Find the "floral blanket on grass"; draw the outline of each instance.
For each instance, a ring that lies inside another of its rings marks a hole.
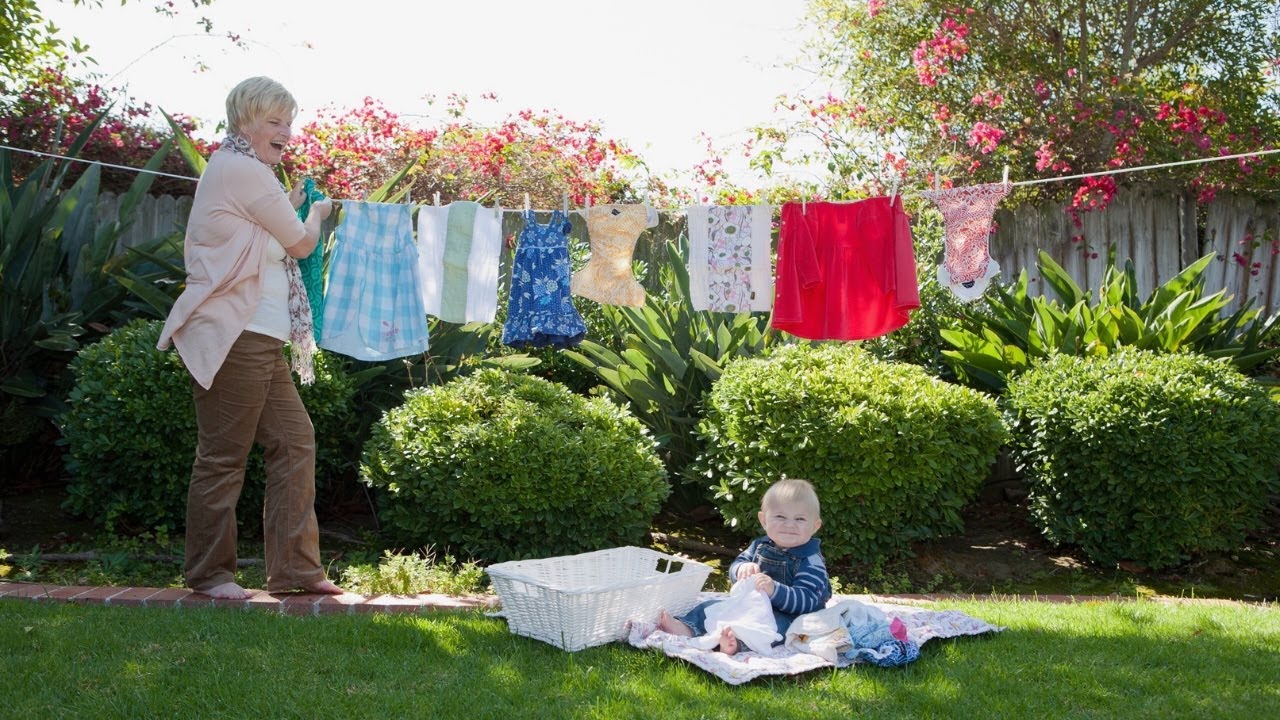
[[[732,656],[713,650],[702,650],[690,643],[694,638],[680,637],[656,629],[655,622],[633,620],[628,623],[627,640],[633,647],[659,650],[669,656],[682,659],[714,675],[729,684],[736,685],[767,675],[794,675],[825,667],[846,667],[862,661],[841,659],[832,662],[817,655],[797,651],[782,645],[775,646],[768,654],[745,650]],[[898,619],[906,627],[908,639],[921,646],[931,639],[976,635],[1002,631],[1003,627],[995,626],[956,610],[930,610],[918,607],[888,604],[860,598],[861,602],[879,609],[888,617]],[[724,597],[724,593],[703,593],[701,599]]]

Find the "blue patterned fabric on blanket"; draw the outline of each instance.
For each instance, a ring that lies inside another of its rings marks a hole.
[[[872,622],[864,625],[847,627],[853,647],[839,654],[842,660],[850,662],[865,662],[882,667],[892,667],[904,665],[918,659],[920,652],[918,644],[910,640],[900,640],[893,635],[888,622]]]

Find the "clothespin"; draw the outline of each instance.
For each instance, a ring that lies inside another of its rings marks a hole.
[[[1003,172],[1002,183],[1006,185],[1009,183],[1009,167],[1006,163],[1003,168]]]
[[[933,179],[933,188],[934,192],[938,192],[940,189],[940,173],[935,172]]]
[[[899,178],[895,177],[891,186],[889,197],[889,201],[891,206],[897,195],[898,188],[899,182]]]
[[[592,195],[588,195],[586,199],[586,208],[589,209],[592,207],[593,200],[593,196]]]
[[[801,201],[802,215],[806,214],[807,197],[802,194]]]
[[[502,209],[500,204],[500,200],[495,198],[495,203],[494,207],[495,215],[500,224],[502,219]]]
[[[569,211],[569,202],[568,191],[562,193],[562,213],[567,216]]]
[[[531,209],[531,204],[530,195],[527,191],[524,195],[524,208],[525,212],[529,212]]]
[[[440,195],[439,191],[436,191],[433,198],[435,207],[440,205]]]

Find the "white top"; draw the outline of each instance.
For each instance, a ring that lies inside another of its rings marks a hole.
[[[288,307],[289,292],[287,272],[284,263],[286,256],[285,250],[276,239],[271,238],[264,250],[266,257],[262,274],[262,294],[256,310],[245,329],[257,333],[269,336],[287,342],[290,336],[290,319]]]

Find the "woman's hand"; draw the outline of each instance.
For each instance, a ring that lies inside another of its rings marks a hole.
[[[738,567],[736,580],[744,579],[752,576],[761,573],[760,566],[756,563],[746,563]]]
[[[310,209],[310,213],[316,214],[321,221],[329,217],[333,209],[333,203],[331,199],[325,198],[324,200],[318,201],[312,204]]]
[[[288,193],[291,205],[295,210],[301,207],[305,198],[305,183],[299,182],[293,186]]]

